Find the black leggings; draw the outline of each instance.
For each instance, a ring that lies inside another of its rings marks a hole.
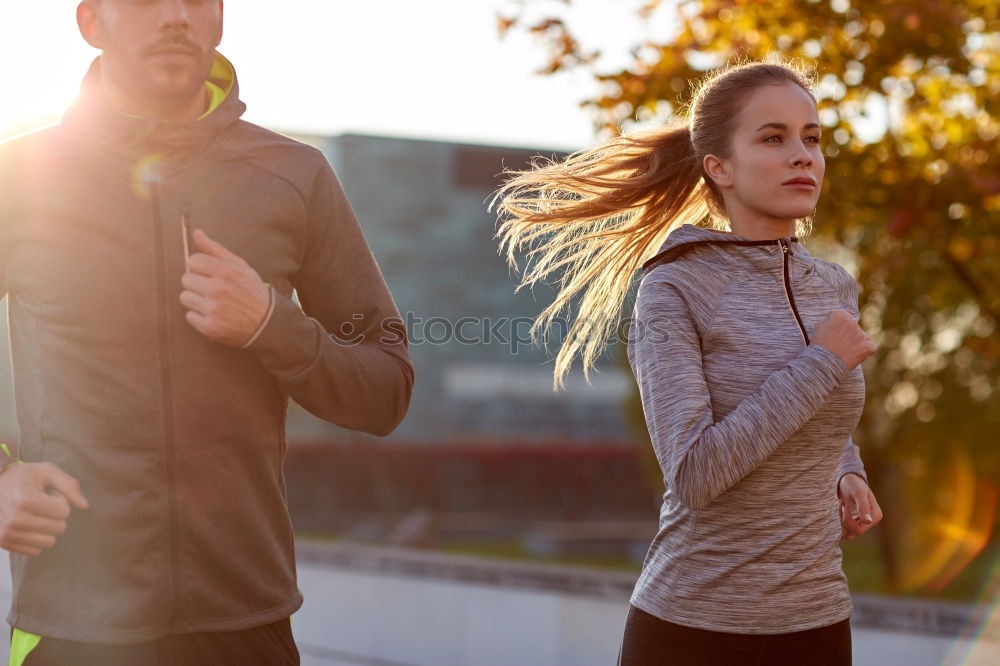
[[[240,631],[185,634],[170,636],[152,642],[133,645],[105,645],[73,642],[44,637],[24,662],[25,666],[299,666],[299,655],[292,636],[290,621],[285,619],[272,624]]]
[[[634,607],[630,606],[625,628],[618,666],[850,666],[852,657],[851,634],[849,620],[816,629],[782,634],[738,634],[712,631],[687,627],[662,620]]]

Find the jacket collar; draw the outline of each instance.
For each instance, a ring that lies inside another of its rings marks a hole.
[[[686,252],[697,246],[716,246],[729,255],[760,270],[781,270],[780,248],[782,240],[787,244],[790,256],[808,260],[809,253],[795,236],[770,240],[754,240],[729,232],[688,224],[684,224],[672,231],[656,255],[643,264],[643,272],[647,273],[657,266],[676,260]]]
[[[201,147],[238,119],[247,108],[239,98],[238,83],[233,65],[216,51],[216,59],[209,82],[226,93],[225,98],[205,115],[197,120],[177,123],[164,122],[126,114],[114,109],[105,102],[100,93],[101,57],[94,59],[84,79],[79,96],[63,117],[62,125],[90,136],[103,145],[123,149],[128,152],[156,152],[167,154],[186,153]]]

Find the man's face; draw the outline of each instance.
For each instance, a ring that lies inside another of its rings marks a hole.
[[[124,91],[170,103],[199,94],[211,69],[215,49],[222,38],[223,4],[220,0],[84,0],[78,11],[78,20],[82,34],[91,45],[102,50],[102,72]]]

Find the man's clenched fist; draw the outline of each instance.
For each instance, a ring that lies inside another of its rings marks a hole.
[[[199,230],[195,230],[192,237],[195,244],[200,251],[191,255],[187,261],[187,271],[181,278],[183,289],[179,301],[187,309],[186,318],[189,324],[211,340],[240,347],[253,336],[265,319],[270,305],[270,291],[258,274],[245,260]]]
[[[0,547],[11,552],[34,556],[55,545],[58,537],[65,531],[72,509],[86,509],[89,505],[76,479],[52,463],[17,463],[0,472]]]

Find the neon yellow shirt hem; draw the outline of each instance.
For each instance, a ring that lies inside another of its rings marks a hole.
[[[22,666],[24,662],[32,651],[37,647],[41,640],[41,636],[28,633],[14,627],[11,639],[11,646],[9,666]]]

